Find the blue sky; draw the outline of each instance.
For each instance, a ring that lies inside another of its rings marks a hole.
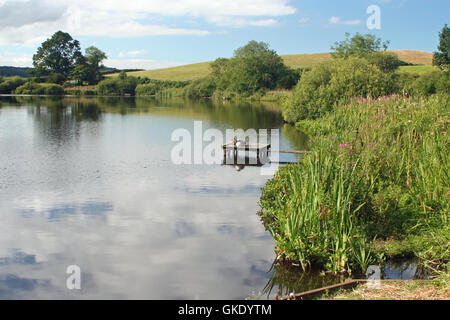
[[[344,32],[373,33],[385,40],[391,40],[390,49],[409,49],[435,52],[438,42],[438,33],[446,23],[450,24],[450,0],[421,1],[417,0],[318,0],[314,1],[286,0],[141,0],[126,1],[120,0],[97,1],[87,0],[62,1],[40,0],[0,0],[0,65],[31,66],[32,56],[41,42],[59,30],[66,31],[81,42],[83,48],[94,45],[106,52],[109,58],[104,64],[120,68],[135,67],[150,69],[213,60],[219,57],[230,57],[235,49],[252,40],[265,41],[280,54],[327,52],[335,41],[344,39]],[[377,5],[381,11],[381,30],[368,30],[366,22],[369,16],[366,11],[370,5]]]

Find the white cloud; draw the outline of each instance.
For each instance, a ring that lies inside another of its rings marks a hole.
[[[54,21],[60,18],[67,8],[63,5],[59,4],[51,4],[45,0],[30,0],[26,1],[22,1],[16,2],[8,1],[0,4],[0,28],[9,27],[17,27],[38,22],[43,22]]]
[[[104,61],[104,65],[120,69],[142,69],[149,70],[165,68],[178,66],[186,64],[181,62],[159,61],[148,59],[116,59],[112,58]]]
[[[8,52],[0,52],[0,66],[4,66],[29,67],[32,66],[32,58],[33,54],[20,54]]]
[[[329,23],[333,24],[348,25],[357,25],[361,24],[361,20],[342,20],[341,17],[333,16],[329,19]]]
[[[268,26],[272,26],[277,24],[277,21],[274,19],[261,19],[257,20],[241,18],[221,17],[212,17],[207,20],[219,26],[236,28],[240,28],[249,26],[260,27]]]
[[[302,18],[298,20],[300,21],[299,22],[302,24],[308,23],[310,19],[308,18]]]
[[[236,0],[232,1],[226,0],[154,0],[150,1],[146,0],[136,0],[125,2],[121,0],[97,1],[83,0],[76,1],[84,7],[92,8],[96,10],[107,11],[130,12],[134,13],[138,12],[163,15],[168,16],[177,16],[188,15],[197,17],[220,16],[281,16],[295,13],[296,9],[288,4],[291,0]]]
[[[0,0],[0,45],[22,45],[34,47],[58,30],[62,30],[70,33],[74,36],[100,36],[118,38],[122,38],[165,35],[191,35],[198,36],[209,35],[211,31],[203,29],[192,29],[164,23],[164,18],[171,17],[178,17],[181,24],[184,20],[200,19],[215,26],[236,28],[248,26],[257,26],[262,27],[276,25],[277,21],[273,18],[295,13],[296,9],[289,4],[290,0],[211,0],[135,0],[131,1],[113,0],[96,1],[88,0],[63,0],[58,2],[47,0],[27,0],[23,1]]]
[[[128,53],[127,54],[131,56],[136,56],[147,55],[151,53],[147,50],[134,50],[132,51],[128,51]]]
[[[120,52],[118,55],[119,58],[132,57],[143,56],[150,55],[150,52],[147,50],[143,49],[141,50],[134,50],[126,52]]]

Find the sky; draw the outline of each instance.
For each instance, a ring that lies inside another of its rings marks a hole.
[[[73,38],[79,40],[83,49],[93,45],[107,53],[108,59],[103,63],[109,67],[154,69],[214,60],[219,57],[232,57],[234,50],[253,40],[266,42],[279,54],[291,54],[329,52],[334,42],[346,39],[344,33],[370,33],[390,42],[390,49],[408,49],[432,52],[437,50],[439,32],[445,24],[450,24],[450,0],[425,1],[421,0],[246,0],[60,0],[0,0],[0,65],[32,67],[32,57],[41,43],[59,30],[70,33]],[[374,11],[366,12],[371,5],[379,8],[379,25],[374,26]]]

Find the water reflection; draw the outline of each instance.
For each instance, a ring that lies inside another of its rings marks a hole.
[[[289,296],[290,293],[299,293],[314,289],[321,288],[335,284],[342,283],[348,278],[359,279],[366,279],[366,275],[356,274],[350,276],[342,274],[327,274],[315,271],[306,272],[302,272],[299,267],[285,265],[274,263],[272,267],[272,276],[267,283],[262,292],[261,298],[274,298],[275,294],[281,296]],[[416,261],[405,261],[401,262],[388,262],[383,265],[381,269],[381,280],[409,280],[426,279],[429,275],[425,269],[419,268]]]
[[[232,167],[216,165],[176,166],[170,160],[172,130],[179,128],[193,129],[193,120],[203,120],[203,128],[282,129],[280,147],[292,149],[302,145],[302,136],[285,135],[280,112],[263,105],[214,104],[210,101],[194,102],[180,100],[160,101],[154,99],[114,98],[86,98],[0,97],[0,298],[69,299],[73,298],[166,299],[184,298],[225,299],[244,299],[253,291],[261,291],[272,275],[268,271],[274,258],[273,242],[256,215],[260,190],[269,177],[260,175],[259,167],[248,167],[238,172]],[[82,289],[77,291],[66,290],[66,267],[75,264],[82,269]]]
[[[319,272],[302,272],[298,267],[275,264],[271,267],[273,268],[273,273],[263,290],[262,295],[263,298],[274,298],[275,293],[281,297],[283,296],[287,296],[291,293],[299,293],[343,282],[345,281],[345,276],[341,274],[334,275],[332,274],[323,274]]]
[[[429,270],[427,270],[423,267],[420,267],[417,261],[411,260],[407,261],[396,262],[392,261],[387,263],[382,267],[381,272],[382,279],[408,280],[427,279],[429,275]]]
[[[29,218],[37,215],[41,215],[46,216],[48,220],[53,221],[64,219],[66,215],[82,214],[87,215],[96,215],[100,217],[104,217],[108,212],[113,211],[113,204],[110,202],[98,202],[94,201],[80,204],[66,203],[60,203],[50,208],[42,208],[38,209],[33,206],[29,208],[22,208],[19,212],[25,217]]]

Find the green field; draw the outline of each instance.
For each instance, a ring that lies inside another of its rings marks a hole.
[[[146,77],[159,80],[177,80],[179,81],[194,80],[202,78],[208,75],[210,71],[210,66],[211,62],[201,62],[203,63],[198,63],[162,69],[143,71],[129,72],[128,75]],[[432,64],[433,54],[426,52],[410,50],[392,50],[398,55],[400,59],[408,63],[415,64],[418,66],[406,66],[401,68],[401,71],[423,73],[434,70]],[[317,53],[315,54],[303,54],[281,55],[281,56],[285,62],[285,64],[293,68],[300,68],[309,67],[317,63],[330,60],[332,58],[330,53]],[[113,74],[110,76],[117,76],[117,74]]]
[[[435,66],[427,65],[415,65],[411,66],[402,66],[399,68],[399,72],[404,73],[413,73],[421,75],[430,72],[439,70],[439,68]]]

